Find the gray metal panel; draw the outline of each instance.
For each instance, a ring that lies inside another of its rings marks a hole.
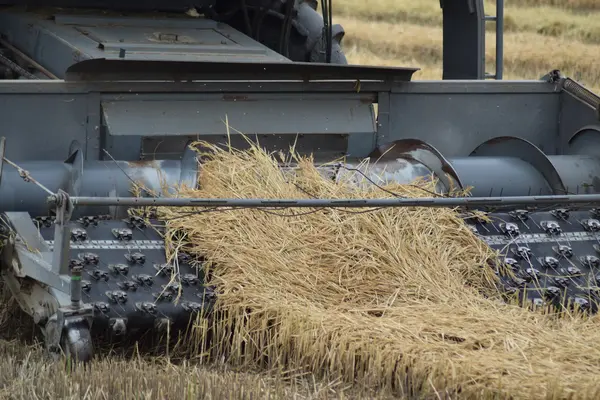
[[[304,155],[315,154],[317,159],[329,161],[346,155],[349,145],[348,135],[248,135],[246,139],[235,133],[228,139],[226,135],[203,135],[202,140],[222,147],[230,143],[233,148],[240,149],[245,149],[249,147],[247,139],[259,144],[259,146],[269,152],[282,150],[287,153],[292,145],[298,154]],[[141,142],[141,159],[147,160],[160,159],[180,159],[187,144],[198,138],[192,136],[164,137],[145,137]],[[121,155],[127,155],[127,149],[114,149]],[[372,135],[368,138],[372,140]]]
[[[484,81],[462,80],[449,80],[445,81],[433,80],[428,81],[395,82],[391,90],[395,93],[427,93],[466,94],[477,93],[494,95],[499,94],[507,94],[518,93],[522,94],[543,93],[558,93],[562,90],[558,83],[552,83],[539,80],[520,80]]]
[[[557,93],[500,93],[489,91],[478,94],[466,90],[462,93],[418,93],[415,87],[408,84],[403,87],[414,89],[412,93],[392,93],[390,101],[390,135],[377,141],[381,144],[404,138],[418,138],[433,145],[447,157],[465,156],[486,140],[500,136],[515,136],[526,139],[550,154],[555,153],[559,104],[559,97]]]
[[[204,135],[227,134],[226,117],[232,132],[241,131],[245,134],[328,134],[373,133],[375,128],[372,122],[370,105],[357,100],[323,98],[319,99],[298,99],[288,98],[256,100],[238,100],[225,101],[221,98],[217,100],[179,101],[124,101],[102,102],[103,117],[112,136],[155,136]]]
[[[107,18],[57,15],[55,19],[48,19],[48,15],[42,14],[15,12],[1,12],[0,17],[0,32],[6,36],[7,40],[55,74],[62,78],[70,65],[83,60],[102,58],[110,59],[192,61],[207,61],[234,58],[239,61],[256,62],[266,61],[289,62],[284,57],[226,25],[202,18],[192,19]]]
[[[260,108],[259,104],[263,101],[275,106],[270,112],[279,112],[279,117],[261,121],[264,116],[264,111],[253,118],[254,122],[272,132],[281,129],[281,133],[297,133],[286,112],[294,112],[296,120],[302,119],[301,132],[312,126],[314,133],[358,133],[340,137],[352,155],[363,156],[373,149],[375,126],[368,106],[376,100],[376,94],[356,93],[352,86],[323,84],[305,85],[294,83],[262,84],[258,83],[232,82],[228,89],[237,91],[231,94],[223,94],[216,83],[208,86],[208,92],[221,91],[218,95],[207,93],[196,93],[205,86],[201,84],[184,85],[146,82],[133,86],[141,92],[132,91],[129,83],[107,85],[114,94],[103,95],[97,92],[103,89],[104,85],[69,84],[59,81],[0,81],[0,97],[3,101],[0,116],[5,123],[3,134],[8,138],[7,157],[15,161],[32,160],[63,160],[68,156],[70,143],[75,139],[84,147],[86,159],[106,158],[100,147],[106,147],[115,159],[138,160],[142,146],[141,137],[129,136],[127,141],[101,143],[102,124],[100,120],[100,99],[118,100],[137,99],[143,100],[160,99],[178,100],[177,105],[191,99],[196,103],[205,104],[214,100],[224,111],[234,107],[239,113],[248,112],[244,107]],[[323,138],[320,149],[315,145],[315,150],[339,154],[340,142]],[[302,88],[335,89],[336,94],[314,93],[302,93]],[[260,89],[268,91],[289,91],[288,93],[250,94],[246,92]],[[228,111],[233,127],[246,131],[245,127],[236,123],[233,114]],[[191,89],[195,93],[176,93],[182,89]],[[302,112],[295,110],[307,106]],[[163,91],[170,94],[155,93]],[[222,123],[219,118],[215,124]],[[307,146],[312,144],[304,140]],[[359,118],[363,123],[356,123]]]
[[[101,158],[101,123],[100,100],[100,93],[89,93],[87,96],[87,119],[86,127],[87,143],[85,144],[84,153],[86,159],[91,159],[96,160]]]
[[[560,87],[556,84],[539,81],[444,81],[378,82],[361,80],[360,90],[357,94],[356,80],[342,82],[334,81],[306,82],[297,80],[272,82],[266,81],[206,81],[184,82],[66,82],[58,80],[30,80],[8,81],[0,80],[0,92],[30,94],[53,93],[75,93],[102,92],[104,96],[114,92],[119,99],[122,94],[133,93],[167,93],[171,94],[196,93],[267,93],[341,93],[363,98],[381,92],[426,94],[427,93],[450,94],[486,94],[490,95],[505,94],[543,94],[560,93]]]
[[[373,149],[375,138],[374,116],[369,102],[350,98],[312,95],[296,96],[213,96],[203,95],[191,100],[113,101],[102,102],[103,120],[107,128],[106,145],[115,158],[130,159],[137,156],[142,147],[141,138],[182,136],[188,138],[199,138],[203,136],[223,136],[227,134],[226,117],[229,123],[231,134],[236,135],[240,132],[246,135],[258,134],[261,142],[272,148],[283,148],[287,150],[297,135],[308,135],[323,134],[329,136],[317,141],[299,139],[312,147],[312,151],[333,153],[348,152],[357,156],[365,156]],[[267,139],[264,135],[294,135],[289,139]],[[332,135],[339,135],[342,143],[349,142],[345,148],[340,148],[339,140],[334,139]]]
[[[377,129],[376,142],[374,146],[375,148],[387,141],[390,134],[390,123],[391,119],[390,114],[390,94],[386,92],[387,93],[382,93],[378,96],[377,123]]]
[[[89,84],[54,81],[0,81],[0,92],[5,104],[0,114],[6,123],[4,134],[9,138],[8,157],[14,159],[62,160],[67,155],[70,142],[76,139],[86,147],[88,158],[96,159],[100,156],[98,124],[100,107],[97,93],[84,94],[90,91],[100,91],[114,94],[102,94],[102,98],[112,100],[128,98],[147,99],[160,96],[159,92],[170,92],[168,99],[187,99],[193,91],[195,97],[205,99],[216,98],[209,92],[219,92],[219,98],[232,100],[221,105],[225,109],[243,99],[265,99],[296,98],[295,103],[303,104],[314,98],[328,99],[337,98],[360,103],[361,112],[366,112],[369,103],[375,89],[384,90],[382,100],[388,96],[385,87],[390,85],[362,83],[359,94],[351,84],[334,82],[303,84],[295,82],[267,83],[230,82],[192,83],[186,84],[155,82]],[[394,137],[380,137],[380,144],[400,137],[421,137],[422,132],[433,137],[432,144],[442,148],[435,132],[443,125],[478,127],[493,130],[489,135],[471,134],[472,148],[463,150],[467,153],[494,133],[506,134],[502,126],[516,126],[512,134],[526,133],[521,136],[544,131],[550,135],[556,132],[555,85],[538,81],[524,82],[456,82],[414,82],[397,84],[394,89],[394,105],[389,118],[393,128]],[[351,140],[350,154],[361,156],[357,150],[367,153],[374,147],[366,136],[361,136],[366,142]],[[124,159],[136,159],[142,146],[138,138],[130,138],[136,140],[134,144],[118,144],[131,154]],[[509,110],[489,120],[490,112],[496,114],[497,104],[504,104]],[[42,143],[38,146],[9,145],[18,137],[28,143]],[[247,94],[252,91],[289,92],[285,94]],[[311,114],[309,120],[317,127],[322,127]],[[302,100],[298,100],[298,95],[303,89],[312,91],[301,95]],[[247,129],[235,123],[231,114],[233,128]],[[262,122],[273,130],[274,121]],[[323,120],[329,115],[322,110],[318,110]],[[286,118],[279,118],[288,127],[292,126]],[[256,104],[261,102],[245,100],[244,104]],[[544,147],[538,140],[528,138],[537,145]],[[535,104],[536,113],[531,113],[531,104]],[[36,110],[36,118],[31,118],[31,110]],[[321,93],[328,90],[337,92],[333,94]],[[370,126],[370,117],[363,123]],[[442,119],[433,118],[442,113]],[[210,93],[198,94],[198,90]],[[447,157],[452,155],[442,150]]]
[[[82,144],[86,144],[86,129],[88,110],[88,100],[86,95],[78,94],[34,95],[25,95],[5,93],[0,93],[0,121],[2,121],[2,135],[7,138],[6,157],[14,161],[25,160],[64,160],[69,154],[69,147],[72,141],[77,140]]]
[[[83,14],[77,15],[57,13],[53,15],[57,24],[64,25],[108,26],[120,25],[119,32],[122,26],[162,29],[182,28],[183,29],[212,29],[217,28],[221,29],[227,25],[215,21],[202,18],[189,18],[185,17],[177,18],[147,18],[116,16],[101,16],[96,13],[87,15]]]
[[[58,77],[62,77],[67,68],[75,63],[92,57],[83,50],[83,47],[89,49],[96,45],[92,40],[85,37],[71,28],[64,28],[60,35],[61,41],[58,37],[56,32],[46,29],[53,26],[52,22],[44,21],[39,18],[32,18],[33,14],[2,12],[0,16],[0,31],[8,41],[28,56],[32,58]],[[68,44],[73,42],[77,43],[76,49]]]
[[[443,79],[485,79],[485,16],[483,0],[440,0],[443,16]]]
[[[0,80],[0,93],[27,94],[45,94],[102,92],[105,98],[111,94],[118,100],[125,93],[166,93],[173,94],[196,93],[265,93],[320,93],[333,92],[345,95],[352,94],[357,98],[364,98],[368,96],[374,96],[378,92],[388,92],[392,86],[391,82],[361,81],[360,93],[357,93],[356,81],[306,82],[295,80],[285,82],[281,81],[270,82],[266,81],[217,81],[171,82],[142,81],[132,82],[128,81],[112,82],[83,82],[79,81],[67,82],[60,80],[24,80],[14,81]]]
[[[121,48],[126,51],[125,58],[143,60],[191,60],[195,61],[211,59],[215,56],[245,56],[257,59],[273,58],[281,62],[289,61],[266,47],[224,24],[220,24],[212,20],[198,19],[192,21],[167,19],[155,20],[146,25],[146,19],[122,18],[111,18],[105,21],[101,18],[80,18],[69,16],[70,24],[74,25],[75,30],[96,42],[96,48],[90,54],[95,58],[118,59]],[[61,25],[62,18],[58,18],[55,23]],[[114,24],[119,25],[119,29],[114,29]]]
[[[475,197],[498,196],[541,195],[550,195],[554,194],[552,189],[541,173],[531,164],[523,160],[512,157],[470,157],[466,158],[450,159],[451,164],[457,171],[462,183],[467,187],[474,187],[469,194]]]
[[[588,125],[600,125],[600,122],[596,112],[578,99],[567,93],[564,92],[560,94],[560,114],[559,131],[561,152],[568,152],[568,142],[575,133],[582,128]]]
[[[341,64],[331,64],[315,62],[274,62],[270,60],[250,61],[233,55],[225,60],[162,60],[108,59],[100,58],[82,61],[72,65],[66,72],[64,78],[68,82],[81,81],[93,82],[140,81],[221,81],[225,82],[238,81],[261,81],[265,82],[282,81],[352,81],[357,89],[356,81],[408,82],[418,69],[407,67],[381,67]]]
[[[569,194],[587,194],[600,193],[600,158],[596,155],[593,156],[583,155],[572,156],[562,155],[560,156],[553,156],[549,158],[564,183],[566,189]]]

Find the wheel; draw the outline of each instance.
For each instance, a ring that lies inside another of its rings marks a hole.
[[[61,338],[58,346],[48,342],[49,338],[54,337],[57,327],[57,323],[55,315],[49,319],[43,331],[46,340],[47,352],[49,357],[55,362],[63,359],[68,365],[87,364],[93,359],[93,346],[89,326],[85,320],[78,320],[72,321],[62,328]]]
[[[67,362],[72,362],[75,364],[87,364],[93,359],[93,347],[92,340],[88,324],[84,321],[77,321],[70,324],[64,328],[60,344],[61,349]]]

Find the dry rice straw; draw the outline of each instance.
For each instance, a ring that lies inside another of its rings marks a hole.
[[[482,266],[496,256],[467,228],[455,209],[391,208],[365,213],[328,209],[306,214],[307,209],[265,211],[247,209],[200,213],[172,219],[190,210],[159,208],[159,217],[168,220],[168,232],[185,232],[185,251],[206,258],[205,268],[220,293],[215,310],[224,317],[214,322],[214,342],[208,350],[211,359],[225,359],[230,365],[308,371],[330,380],[339,379],[363,388],[373,388],[400,395],[472,398],[492,397],[529,398],[600,398],[600,334],[595,319],[569,316],[560,319],[501,302],[495,289],[495,277],[491,269]],[[195,143],[195,149],[205,148],[198,190],[180,187],[178,196],[212,198],[379,198],[392,196],[372,185],[359,188],[323,178],[310,158],[294,158],[300,168],[292,175],[282,173],[279,164],[283,161],[255,146],[246,151],[222,150],[205,143]],[[419,182],[414,185],[388,185],[384,188],[403,196],[431,196],[421,188],[432,188],[432,182]],[[200,338],[208,325],[195,332]],[[282,217],[275,213],[304,215]]]

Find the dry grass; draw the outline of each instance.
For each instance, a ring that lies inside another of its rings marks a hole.
[[[283,380],[269,371],[236,371],[221,363],[212,363],[207,367],[192,361],[170,360],[163,357],[150,357],[147,352],[140,352],[130,349],[134,356],[125,356],[120,353],[108,352],[101,353],[88,372],[80,369],[67,373],[61,364],[53,364],[46,359],[29,317],[20,312],[4,287],[0,283],[0,296],[3,306],[0,312],[0,353],[2,357],[0,364],[0,399],[72,399],[95,400],[124,399],[196,399],[200,398],[215,399],[319,399],[338,398],[346,392],[337,385],[319,383],[309,377]],[[359,394],[350,393],[350,398],[360,398]]]
[[[507,2],[506,10],[505,57],[505,79],[538,79],[554,68],[584,83],[594,91],[600,94],[600,73],[595,65],[595,60],[600,52],[600,11],[567,10],[549,6],[532,7],[530,2]],[[375,65],[406,65],[419,67],[423,70],[415,74],[415,79],[441,79],[442,51],[442,17],[438,1],[381,0],[374,2],[364,2],[357,0],[341,0],[334,5],[335,23],[342,23],[347,33],[343,43],[351,63],[365,63]],[[487,71],[493,72],[495,59],[495,43],[494,24],[490,24],[486,38]],[[493,3],[487,3],[487,13],[494,14]],[[590,4],[600,3],[590,0]],[[584,1],[578,3],[583,7]]]
[[[504,26],[506,32],[513,33],[525,32],[536,33],[547,36],[560,37],[578,41],[600,44],[600,22],[598,22],[598,12],[571,12],[555,7],[548,6],[528,7],[517,7],[518,3],[510,1],[506,7]],[[388,0],[379,0],[375,2],[366,2],[358,0],[341,0],[334,3],[334,11],[336,16],[355,18],[368,21],[376,21],[400,24],[407,24],[426,25],[441,28],[443,19],[439,3],[434,1]],[[495,1],[485,1],[486,14],[495,15]],[[495,23],[489,23],[486,28],[491,31],[495,31]]]
[[[0,348],[3,358],[0,373],[0,398],[5,399],[150,399],[196,399],[200,398],[221,399],[249,399],[264,398],[281,399],[326,398],[328,393],[327,388],[308,388],[298,385],[285,384],[264,374],[238,373],[222,368],[206,368],[191,364],[175,365],[164,359],[104,359],[93,363],[93,373],[88,373],[80,369],[68,374],[58,365],[49,365],[43,358],[41,351],[36,348],[29,349],[17,342],[0,341]]]
[[[556,7],[584,12],[587,10],[600,10],[600,3],[595,0],[508,0],[512,3],[517,5],[536,6],[552,6]]]
[[[163,359],[147,360],[111,360],[105,359],[94,363],[92,374],[80,369],[68,374],[60,365],[49,365],[43,358],[41,351],[35,347],[30,349],[17,342],[0,341],[0,348],[3,358],[0,373],[0,398],[8,399],[194,399],[202,397],[216,399],[275,398],[285,398],[300,392],[291,386],[287,387],[258,374],[244,374],[216,369],[211,370],[192,365],[173,365]]]
[[[217,312],[224,317],[213,325],[216,341],[213,347],[200,350],[237,367],[305,371],[329,381],[338,381],[403,396],[482,398],[563,398],[576,392],[578,398],[594,399],[600,397],[598,333],[597,322],[573,316],[560,319],[501,302],[495,289],[495,278],[491,269],[482,267],[494,255],[466,227],[453,209],[385,209],[368,213],[352,213],[332,209],[292,217],[252,210],[234,210],[183,216],[192,210],[160,208],[157,213],[168,221],[171,234],[186,233],[185,251],[206,258],[205,268],[218,290]],[[205,156],[199,190],[182,189],[181,196],[208,198],[353,198],[391,197],[372,185],[360,189],[323,178],[309,160],[300,160],[296,175],[282,174],[275,160],[255,148],[251,152],[219,151]],[[385,188],[402,196],[429,196],[430,184],[389,186]],[[204,326],[197,329],[200,336],[206,333]]]

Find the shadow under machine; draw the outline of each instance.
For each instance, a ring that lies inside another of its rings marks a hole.
[[[114,198],[133,199],[132,180],[161,193],[161,183],[195,185],[202,166],[187,145],[196,139],[225,144],[227,131],[224,121],[270,150],[287,150],[295,141],[298,153],[313,153],[318,162],[344,157],[349,166],[368,158],[380,160],[367,172],[380,181],[408,182],[431,173],[439,179],[441,192],[473,186],[473,197],[494,199],[529,198],[529,207],[504,207],[491,214],[497,223],[470,222],[473,230],[493,248],[502,249],[515,277],[503,279],[505,289],[538,306],[559,301],[596,312],[598,302],[600,209],[581,206],[582,200],[600,193],[600,97],[554,70],[538,81],[502,81],[502,28],[503,2],[499,0],[495,18],[485,14],[482,0],[442,1],[444,80],[412,82],[413,69],[348,65],[341,46],[345,30],[332,22],[333,1],[236,0],[170,1],[98,0],[15,1],[0,0],[0,118],[2,125],[0,184],[0,210],[4,222],[1,274],[4,284],[44,333],[50,354],[64,352],[85,360],[92,358],[95,336],[121,337],[186,324],[191,315],[209,309],[216,296],[183,254],[178,260],[178,280],[171,280],[175,267],[166,260],[162,236],[140,219],[127,215],[127,204]],[[497,23],[497,58],[495,74],[485,73],[485,25],[491,21]],[[576,208],[541,206],[569,198],[581,204]],[[244,149],[246,141],[234,133],[232,146]],[[339,171],[330,170],[333,180]]]

